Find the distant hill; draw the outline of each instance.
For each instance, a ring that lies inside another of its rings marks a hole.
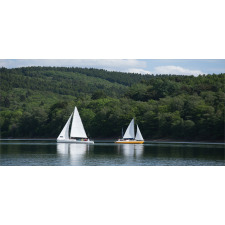
[[[2,90],[9,91],[15,88],[20,88],[33,90],[40,91],[48,91],[56,94],[65,95],[72,95],[78,97],[83,96],[86,94],[90,95],[94,92],[98,90],[102,90],[109,96],[117,96],[120,94],[125,92],[126,88],[130,83],[123,81],[124,79],[123,74],[119,74],[121,78],[113,79],[115,80],[109,78],[109,72],[100,70],[98,75],[95,70],[89,69],[73,68],[63,68],[41,67],[28,67],[26,68],[10,69],[6,69],[2,68],[0,71],[1,77]],[[127,74],[124,76],[128,76]]]

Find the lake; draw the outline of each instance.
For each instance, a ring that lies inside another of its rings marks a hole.
[[[1,140],[0,145],[0,165],[3,166],[225,166],[225,152],[223,143],[210,143],[174,142],[168,143],[162,142],[146,142],[143,144],[115,144],[109,141],[95,141],[95,145],[77,144],[70,144],[58,143],[54,140],[12,140]]]

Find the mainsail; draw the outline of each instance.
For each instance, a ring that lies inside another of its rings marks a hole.
[[[135,139],[140,141],[144,140],[141,133],[139,128],[137,124],[137,131]]]
[[[87,136],[82,123],[77,107],[75,107],[74,112],[72,124],[71,129],[70,137],[74,137],[87,138]]]
[[[134,119],[132,119],[123,137],[124,139],[129,138],[135,139],[134,138],[135,134],[134,133]]]
[[[72,113],[63,129],[57,139],[60,140],[69,139],[69,127],[72,116],[73,113]]]

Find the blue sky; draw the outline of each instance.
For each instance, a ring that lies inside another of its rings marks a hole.
[[[0,59],[0,67],[13,68],[21,67],[26,66],[55,66],[78,67],[85,67],[90,68],[90,67],[112,71],[131,72],[135,73],[148,74],[163,74],[192,75],[196,76],[200,74],[225,73],[225,59]]]

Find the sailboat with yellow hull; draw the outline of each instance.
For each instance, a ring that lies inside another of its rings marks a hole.
[[[136,135],[135,137],[134,126],[134,119],[132,119],[124,135],[123,134],[123,138],[116,141],[115,143],[120,144],[143,144],[144,142],[144,140],[141,133],[139,128],[137,124],[137,128]]]

